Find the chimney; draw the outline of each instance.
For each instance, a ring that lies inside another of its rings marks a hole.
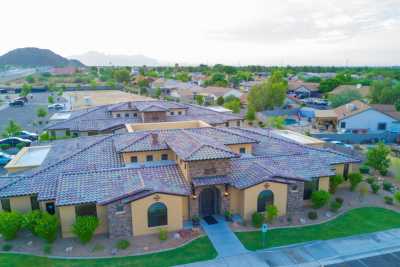
[[[159,143],[158,137],[158,133],[151,133],[152,143],[152,145],[158,145]]]

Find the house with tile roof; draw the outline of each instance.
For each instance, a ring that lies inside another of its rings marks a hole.
[[[94,215],[100,219],[100,225],[96,230],[96,234],[107,234],[111,239],[157,233],[161,227],[173,232],[182,228],[185,222],[196,216],[207,216],[228,211],[250,221],[253,212],[263,212],[268,204],[276,205],[279,215],[291,214],[301,208],[314,190],[329,190],[329,177],[338,174],[346,174],[357,166],[360,160],[329,149],[301,144],[268,129],[231,127],[207,127],[153,129],[106,135],[86,136],[50,142],[46,146],[47,152],[39,165],[21,169],[5,166],[10,172],[6,177],[0,177],[0,196],[2,210],[26,212],[37,208],[60,217],[62,237],[73,237],[72,226],[78,216]],[[139,105],[138,109],[148,108]]]
[[[289,81],[288,84],[288,94],[295,96],[295,97],[300,99],[312,97],[317,97],[320,95],[319,92],[319,85],[318,83],[314,83],[298,81]]]
[[[117,133],[125,131],[125,124],[133,123],[138,124],[146,123],[188,121],[201,121],[213,126],[224,127],[229,127],[231,126],[240,127],[244,126],[244,117],[230,113],[223,113],[212,110],[193,104],[186,104],[168,101],[155,100],[145,101],[133,101],[101,106],[93,108],[71,112],[67,119],[55,122],[49,125],[46,130],[54,137],[72,136],[72,137],[92,135]]]

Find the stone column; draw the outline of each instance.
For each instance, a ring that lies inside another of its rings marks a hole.
[[[304,184],[304,182],[296,182],[296,184],[294,184],[288,185],[287,200],[287,213],[290,214],[296,212],[300,208],[303,206]]]
[[[118,202],[111,203],[107,205],[108,226],[109,228],[109,237],[112,239],[120,238],[129,237],[133,235],[132,228],[132,216],[131,207],[130,203],[124,203],[117,201]]]

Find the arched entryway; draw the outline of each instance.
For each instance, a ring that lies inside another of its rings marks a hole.
[[[274,195],[272,191],[270,190],[265,190],[261,192],[260,193],[257,200],[257,212],[263,212],[266,210],[266,206],[269,205],[273,205],[274,203]]]
[[[199,197],[199,211],[201,216],[207,216],[215,214],[219,214],[220,208],[220,191],[215,187],[210,187],[202,190]]]

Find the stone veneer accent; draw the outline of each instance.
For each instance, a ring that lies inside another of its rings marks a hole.
[[[302,207],[304,202],[303,198],[304,192],[304,182],[296,182],[297,188],[297,190],[292,190],[293,185],[288,185],[287,202],[287,213],[289,214],[298,211],[298,209]]]
[[[229,173],[231,169],[231,163],[230,159],[221,159],[219,160],[211,160],[193,161],[188,163],[188,176],[192,178],[195,177],[212,176],[225,175]]]
[[[223,185],[217,185],[213,186],[206,186],[196,187],[195,189],[195,193],[197,197],[198,198],[194,199],[190,196],[190,202],[189,200],[190,210],[190,217],[192,217],[195,215],[199,216],[199,208],[200,194],[203,189],[211,187],[215,187],[219,190],[220,194],[220,213],[223,214],[226,210],[230,210],[230,196],[229,194],[226,198],[224,195],[225,190],[225,186]]]
[[[151,122],[165,122],[166,120],[166,112],[164,111],[160,112],[143,112],[142,114],[142,118],[144,123]]]
[[[132,228],[132,218],[131,207],[130,203],[123,203],[119,201],[107,205],[107,212],[109,232],[109,238],[114,239],[123,237],[132,236],[133,235]],[[117,211],[117,207],[120,205],[123,205],[123,211]]]

